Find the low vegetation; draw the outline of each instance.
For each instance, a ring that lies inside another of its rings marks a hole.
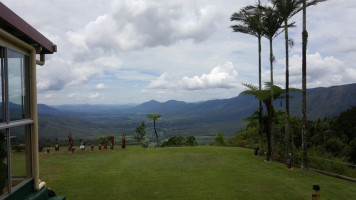
[[[351,107],[351,108],[335,117],[331,118],[318,119],[314,121],[308,121],[308,135],[309,139],[307,144],[310,163],[310,167],[356,178],[356,172],[355,168],[356,158],[356,126],[354,122],[356,119],[356,107]],[[227,146],[233,146],[246,147],[253,148],[259,146],[258,142],[259,138],[258,129],[258,117],[255,112],[252,116],[246,118],[249,122],[246,129],[236,133],[236,136],[232,137],[227,140]],[[284,151],[285,147],[284,126],[284,112],[278,109],[275,113],[275,138],[274,142],[275,148],[275,152],[274,159],[283,162],[285,156]],[[290,116],[290,121],[289,125],[290,133],[290,141],[292,141],[291,151],[294,156],[294,165],[300,165],[301,157],[301,136],[300,134],[301,120],[294,116]],[[264,140],[264,146],[266,146],[266,140]]]
[[[188,136],[185,138],[182,136],[172,136],[168,140],[162,141],[164,142],[160,145],[163,147],[173,147],[190,146],[197,146],[198,144],[194,136]]]

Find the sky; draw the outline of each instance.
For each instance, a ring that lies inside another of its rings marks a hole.
[[[245,89],[242,83],[258,84],[258,54],[257,37],[233,32],[230,26],[237,23],[230,21],[230,16],[245,6],[255,4],[256,0],[163,0],[159,1],[121,0],[0,0],[8,7],[57,45],[57,52],[46,56],[46,65],[37,67],[38,102],[50,105],[69,104],[136,104],[145,102],[153,99],[162,102],[172,99],[189,102],[231,98],[236,96]],[[344,0],[330,0],[307,9],[307,27],[309,35],[307,58],[307,88],[324,87],[354,83],[356,82],[356,1]],[[302,13],[298,13],[290,21],[296,23],[296,27],[289,30],[289,37],[294,40],[294,45],[290,50],[290,87],[301,88],[301,51]],[[274,83],[284,88],[285,82],[285,60],[284,35],[283,33],[274,40]],[[270,81],[269,46],[267,39],[262,39],[262,82]]]

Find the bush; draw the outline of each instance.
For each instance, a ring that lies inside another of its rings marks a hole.
[[[335,156],[337,156],[341,154],[345,146],[342,141],[339,141],[341,140],[334,138],[332,138],[330,139],[326,142],[326,147],[324,147],[328,150],[327,151],[331,153]]]
[[[164,147],[172,147],[189,146],[194,146],[198,145],[198,144],[194,136],[188,136],[185,138],[181,136],[172,136],[167,140],[163,142],[161,146]]]
[[[215,140],[216,143],[220,146],[226,146],[226,142],[223,135],[221,133],[217,133]]]
[[[350,151],[349,155],[350,155],[349,161],[353,163],[356,163],[356,138],[352,140],[350,144]]]
[[[195,137],[193,136],[187,136],[185,140],[186,140],[186,145],[191,146],[197,146],[198,144]]]
[[[233,138],[229,138],[226,143],[226,146],[235,147],[246,147],[248,145],[248,141],[246,140],[241,140],[235,137],[231,137]]]
[[[247,129],[236,133],[236,136],[233,137],[228,139],[226,143],[227,146],[238,147],[253,147],[258,146],[259,135],[258,134],[258,129],[255,127],[248,127]]]
[[[150,139],[148,138],[144,138],[144,139],[142,143],[143,147],[147,148],[148,147],[150,143]]]

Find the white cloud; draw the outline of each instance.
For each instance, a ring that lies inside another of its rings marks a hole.
[[[158,79],[151,81],[151,82],[147,87],[147,88],[152,89],[170,89],[175,87],[176,85],[170,82],[172,77],[171,76],[169,73],[165,72],[159,76]]]
[[[107,87],[102,83],[100,83],[96,85],[96,89],[101,90],[105,89]]]
[[[90,93],[89,96],[90,99],[95,99],[99,97],[100,95],[100,93]]]
[[[78,92],[74,92],[69,94],[66,96],[69,98],[77,98],[82,96],[82,94]]]
[[[172,0],[162,1],[142,1],[138,0],[134,1],[129,0],[113,2],[111,11],[98,17],[95,20],[90,22],[81,30],[67,33],[69,39],[76,48],[77,57],[81,58],[91,51],[99,54],[105,51],[132,50],[163,45],[166,46],[174,43],[180,40],[192,39],[196,42],[200,42],[206,39],[217,29],[218,23],[221,20],[218,13],[213,6],[206,5],[199,7],[195,1],[176,1]]]
[[[178,81],[174,81],[172,76],[165,72],[158,77],[158,79],[152,81],[147,87],[149,89],[172,89],[195,90],[199,90],[223,88],[224,89],[236,88],[238,85],[237,78],[238,74],[231,62],[228,62],[224,64],[217,66],[211,70],[209,74],[202,74],[201,76],[197,76],[189,77],[185,76]]]
[[[50,99],[54,97],[54,95],[52,94],[49,94],[45,95],[46,100],[47,99]]]
[[[322,87],[327,87],[335,85],[340,85],[354,82],[354,77],[356,77],[356,70],[350,67],[345,65],[341,60],[332,56],[328,56],[324,57],[318,52],[313,54],[307,54],[307,88]],[[302,68],[301,70],[302,62],[302,57],[298,55],[292,55],[290,58],[290,86],[293,87],[301,88],[302,82]],[[276,70],[274,77],[275,83],[284,87],[285,83],[285,68]],[[269,80],[269,72],[265,72],[264,75],[265,80]],[[284,65],[286,59],[278,60],[278,64]]]
[[[214,1],[186,0],[182,1],[170,0],[159,1],[127,0],[74,1],[70,0],[52,1],[34,0],[30,2],[21,0],[2,0],[2,2],[58,46],[58,52],[52,55],[46,55],[46,66],[37,68],[37,83],[39,94],[39,101],[45,103],[66,103],[69,95],[72,103],[104,103],[141,102],[152,99],[178,99],[188,101],[216,98],[228,98],[238,94],[241,81],[256,84],[258,80],[257,39],[245,34],[233,33],[230,26],[236,23],[228,20],[232,13],[247,5],[252,4],[251,0],[230,0]],[[345,84],[355,82],[356,72],[356,42],[354,20],[356,16],[355,8],[356,2],[348,0],[327,1],[308,8],[307,25],[309,34],[308,49],[308,88]],[[295,46],[290,49],[291,74],[290,79],[291,87],[301,87],[301,34],[302,16],[300,12],[291,20],[296,22],[297,27],[289,30],[290,38],[294,38]],[[262,39],[262,61],[263,81],[269,81],[268,40]],[[283,33],[274,41],[274,50],[277,61],[285,57]],[[284,62],[275,64],[275,82],[284,88]],[[234,63],[238,76],[234,77],[233,70],[227,69],[212,71],[212,69],[227,61]],[[103,83],[107,89],[100,91],[99,97],[90,100],[89,95],[96,96],[96,83]],[[69,16],[75,16],[68,20],[63,20]],[[140,91],[148,91],[143,96]],[[30,12],[38,7],[37,12]]]
[[[180,84],[184,89],[193,90],[205,89],[214,88],[232,88],[236,87],[236,82],[238,74],[233,65],[231,62],[228,62],[223,65],[220,65],[211,70],[212,71],[208,74],[203,74],[199,77],[195,76],[191,78],[184,76],[180,82]]]

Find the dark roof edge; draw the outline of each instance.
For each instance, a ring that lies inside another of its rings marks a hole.
[[[7,22],[10,25],[15,29],[25,35],[29,38],[34,41],[39,45],[42,46],[44,51],[41,53],[52,54],[57,51],[57,46],[52,42],[35,29],[15,13],[12,11],[2,3],[0,1],[0,18]]]

